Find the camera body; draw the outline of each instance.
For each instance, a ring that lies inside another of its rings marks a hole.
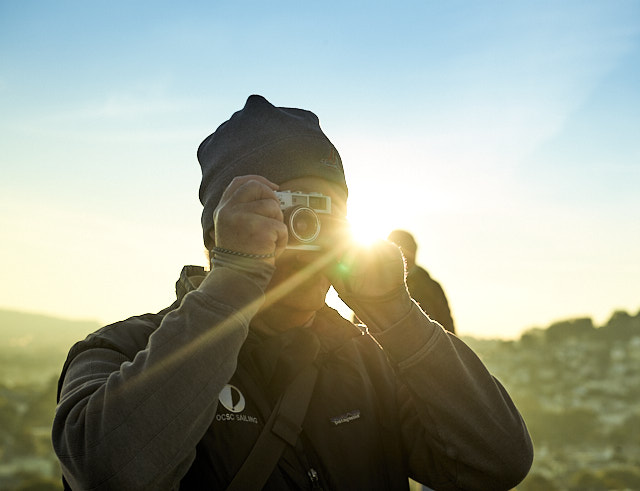
[[[316,251],[321,249],[317,241],[321,228],[321,219],[318,215],[331,214],[331,198],[320,193],[306,193],[298,191],[280,191],[275,193],[279,200],[281,209],[284,215],[284,221],[287,226],[289,235],[287,249],[306,250]]]

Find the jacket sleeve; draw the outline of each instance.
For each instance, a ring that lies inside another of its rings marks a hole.
[[[525,423],[503,386],[490,374],[474,352],[459,339],[428,319],[415,304],[406,317],[390,328],[374,335],[396,368],[400,380],[399,391],[399,406],[404,445],[412,478],[439,490],[508,490],[516,486],[528,473],[533,459],[533,448]]]
[[[175,489],[194,459],[196,446],[215,416],[219,393],[235,371],[238,353],[247,335],[249,322],[265,298],[262,289],[248,277],[229,268],[214,268],[198,288],[185,296],[179,308],[166,315],[160,325],[132,361],[114,349],[94,348],[81,352],[71,363],[65,376],[52,430],[53,445],[61,463],[63,474],[73,489]]]

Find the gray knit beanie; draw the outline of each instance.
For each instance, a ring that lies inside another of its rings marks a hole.
[[[275,107],[262,96],[252,95],[247,100],[243,109],[234,113],[230,119],[219,126],[216,131],[205,139],[198,148],[197,156],[203,174],[199,192],[200,200],[204,207],[202,215],[203,238],[208,249],[212,246],[209,233],[213,226],[213,213],[224,191],[234,177],[251,174],[260,175],[277,184],[299,177],[319,177],[338,184],[348,191],[341,159],[336,149],[320,128],[318,117],[310,111],[294,108]]]

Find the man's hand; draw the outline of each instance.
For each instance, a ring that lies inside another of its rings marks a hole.
[[[400,286],[404,284],[405,271],[403,257],[398,247],[387,241],[381,240],[370,246],[364,246],[352,244],[347,247],[338,262],[337,267],[333,268],[329,274],[333,285],[337,292],[341,294],[374,297],[383,296]]]
[[[214,211],[214,238],[216,246],[237,252],[256,255],[271,254],[275,252],[276,256],[280,255],[287,245],[288,235],[287,228],[283,221],[283,216],[275,191],[279,186],[261,176],[253,175],[235,177],[223,194],[218,205]],[[266,258],[265,261],[275,265],[275,258]]]
[[[405,266],[402,254],[398,247],[387,241],[381,240],[369,247],[354,245],[348,247],[336,266],[332,267],[327,273],[332,284],[340,296],[362,321],[371,327],[370,323],[374,320],[380,329],[393,324],[407,314],[412,304],[411,300],[405,285]]]

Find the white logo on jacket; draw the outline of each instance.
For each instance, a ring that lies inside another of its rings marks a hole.
[[[242,412],[245,408],[246,403],[243,395],[238,388],[228,383],[221,391],[219,395],[219,400],[222,405],[229,411],[233,413],[238,413]]]

